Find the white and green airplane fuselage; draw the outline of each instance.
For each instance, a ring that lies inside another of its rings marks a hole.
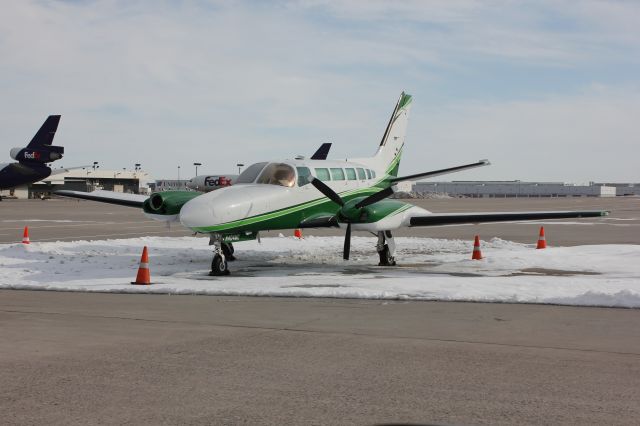
[[[389,186],[388,179],[394,167],[382,169],[368,161],[287,160],[267,164],[273,164],[283,168],[287,167],[295,173],[292,186],[258,183],[241,183],[202,195],[187,202],[180,211],[180,223],[198,233],[239,234],[249,232],[298,228],[322,219],[335,217],[341,208],[317,190],[310,182],[310,176],[320,179],[343,199],[347,205],[361,200]],[[353,229],[376,232],[382,230],[395,229],[406,223],[408,210],[413,209],[412,213],[417,214],[417,209],[425,215],[430,212],[406,203],[393,200],[383,200],[366,207],[358,222],[353,224]],[[401,150],[397,156],[399,161]]]

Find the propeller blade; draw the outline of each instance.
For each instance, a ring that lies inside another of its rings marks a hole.
[[[345,260],[349,260],[350,252],[351,232],[351,223],[348,223],[347,226],[344,243],[343,254],[343,259]]]
[[[364,199],[355,205],[355,208],[362,208],[379,201],[388,197],[394,193],[393,187],[389,187],[375,193]]]
[[[314,177],[311,181],[311,184],[323,194],[340,206],[344,206],[344,202],[338,194],[320,180]]]

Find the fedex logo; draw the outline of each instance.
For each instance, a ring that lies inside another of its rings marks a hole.
[[[204,180],[204,185],[207,186],[218,186],[222,187],[225,186],[230,186],[232,181],[224,176],[214,177],[216,176],[207,176]]]
[[[41,154],[40,156],[40,152],[36,151],[32,151],[34,152],[24,152],[24,157],[25,159],[36,160],[40,160]]]

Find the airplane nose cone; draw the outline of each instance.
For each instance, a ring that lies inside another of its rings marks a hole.
[[[184,204],[180,211],[180,221],[182,225],[188,228],[196,230],[200,230],[205,227],[214,225],[216,223],[211,206],[210,200],[204,195],[193,199]]]

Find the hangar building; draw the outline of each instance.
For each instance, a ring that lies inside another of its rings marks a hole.
[[[71,170],[67,172],[51,176],[41,181],[32,184],[20,186],[9,190],[0,191],[0,196],[6,197],[11,196],[21,199],[48,197],[56,190],[72,190],[89,192],[95,190],[100,189],[126,193],[148,193],[148,183],[152,179],[147,172],[140,170],[108,170],[89,167],[84,169]]]

